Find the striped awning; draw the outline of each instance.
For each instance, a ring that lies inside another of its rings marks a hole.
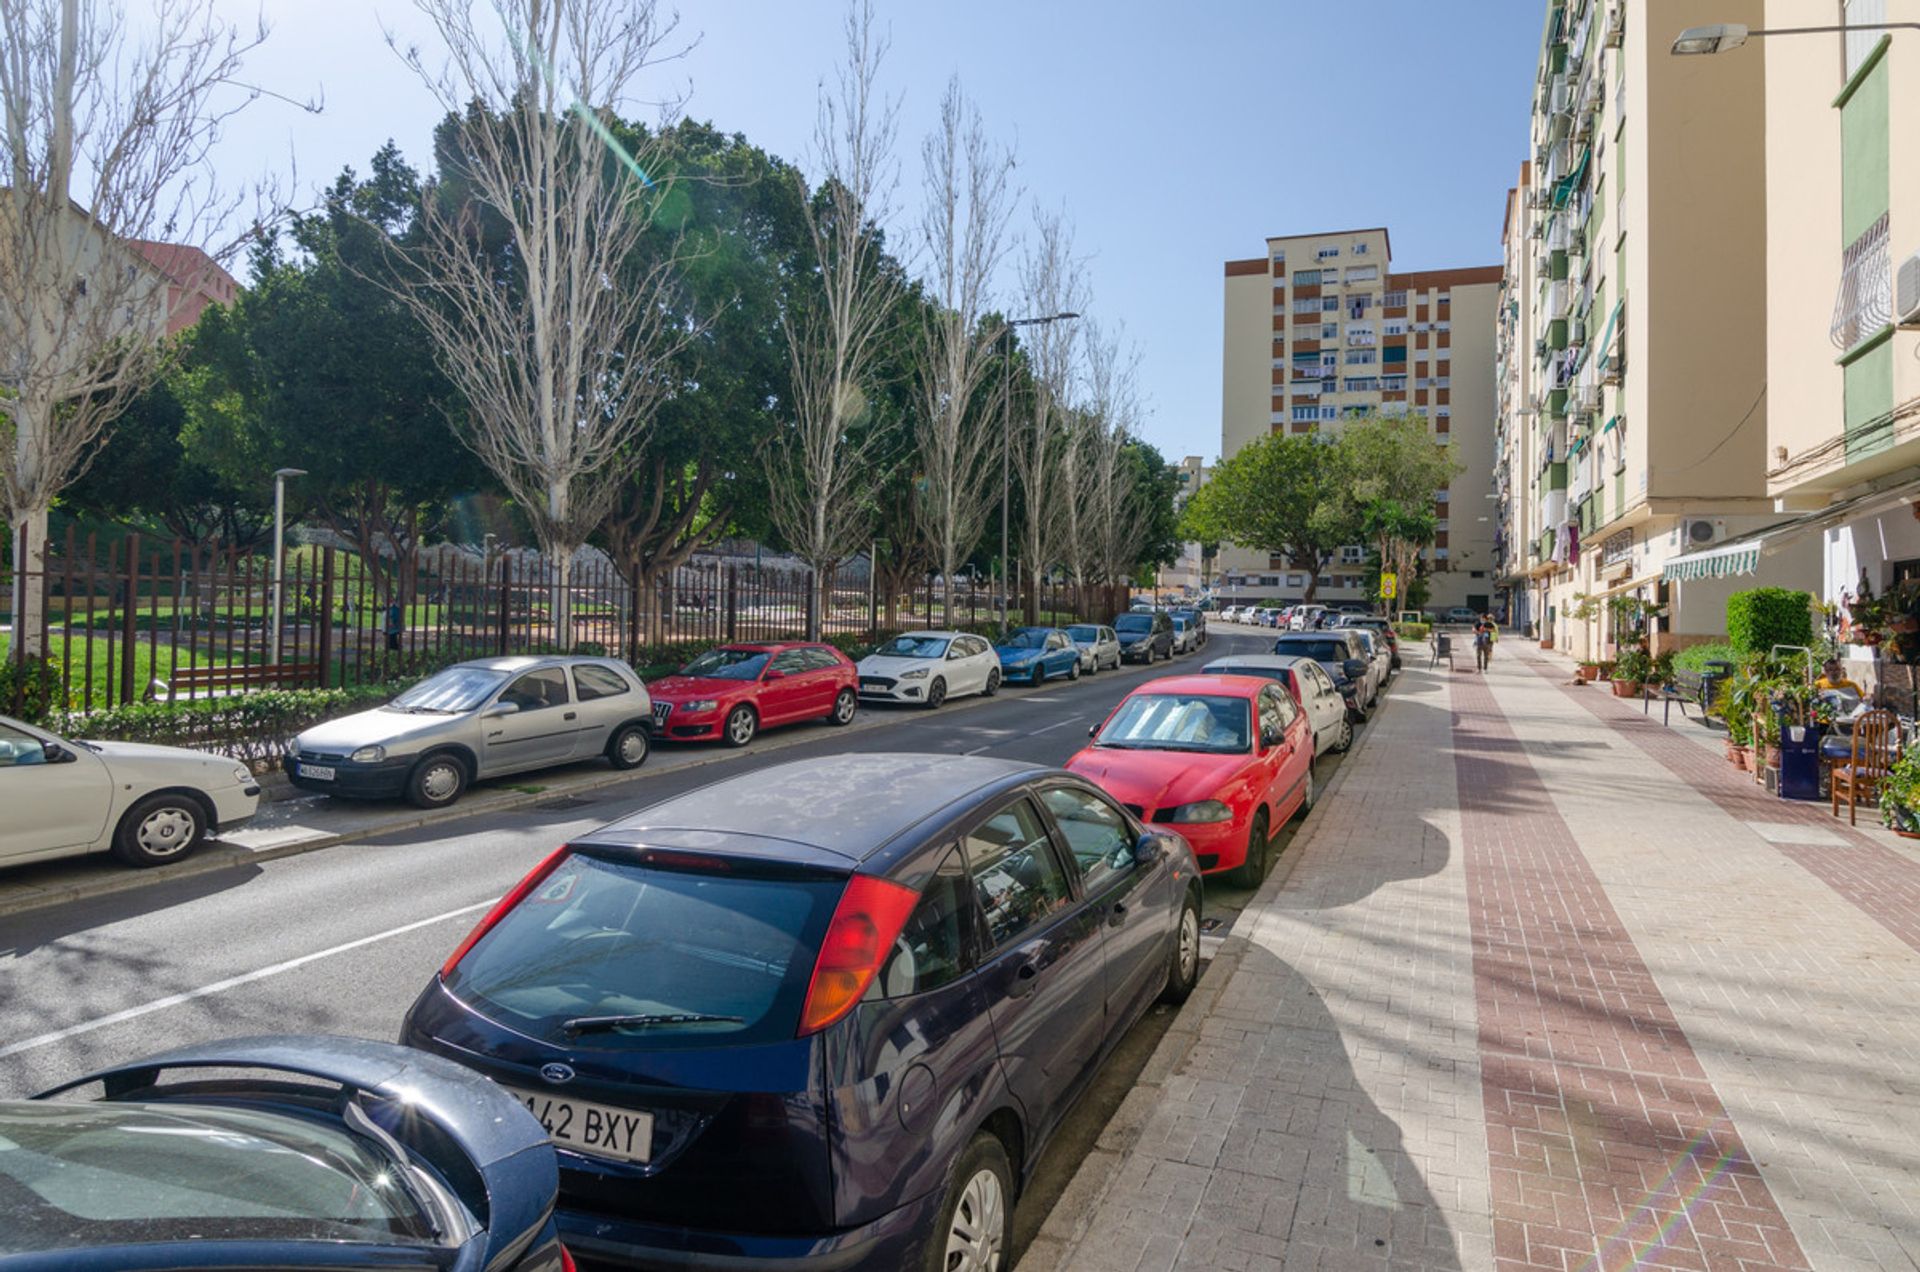
[[[1674,557],[1665,562],[1663,572],[1664,578],[1673,581],[1731,577],[1756,573],[1758,568],[1764,540],[1755,538],[1731,542]]]

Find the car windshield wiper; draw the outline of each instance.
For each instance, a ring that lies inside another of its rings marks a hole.
[[[596,1016],[584,1016],[572,1018],[562,1023],[562,1030],[569,1033],[578,1033],[666,1025],[715,1023],[744,1023],[743,1016],[699,1013],[643,1013]]]

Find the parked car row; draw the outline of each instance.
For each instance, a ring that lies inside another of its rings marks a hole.
[[[1252,605],[1229,607],[1219,616],[1226,621],[1293,631],[1311,630],[1338,625],[1344,618],[1371,615],[1371,607],[1357,602],[1343,602],[1332,606],[1313,603],[1301,603],[1285,606],[1266,606]]]

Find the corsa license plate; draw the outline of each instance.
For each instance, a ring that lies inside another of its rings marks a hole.
[[[542,1123],[555,1144],[581,1152],[636,1163],[646,1163],[650,1156],[653,1118],[651,1114],[510,1088],[511,1093]]]
[[[328,781],[336,780],[336,768],[329,766],[320,766],[302,763],[298,767],[300,775],[310,779]]]

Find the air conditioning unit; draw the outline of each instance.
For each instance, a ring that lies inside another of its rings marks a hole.
[[[1617,49],[1624,45],[1626,23],[1624,6],[1617,5],[1608,15],[1607,24],[1604,41],[1606,47]]]
[[[1682,537],[1681,547],[1687,550],[1694,550],[1708,546],[1725,536],[1726,529],[1724,520],[1717,519],[1696,518],[1685,520],[1676,532]]]
[[[1601,383],[1612,386],[1620,386],[1624,373],[1624,354],[1616,349],[1605,356],[1602,360],[1600,368],[1600,377]]]
[[[1897,271],[1895,296],[1896,324],[1902,327],[1920,326],[1920,252],[1916,252],[1900,264]]]

